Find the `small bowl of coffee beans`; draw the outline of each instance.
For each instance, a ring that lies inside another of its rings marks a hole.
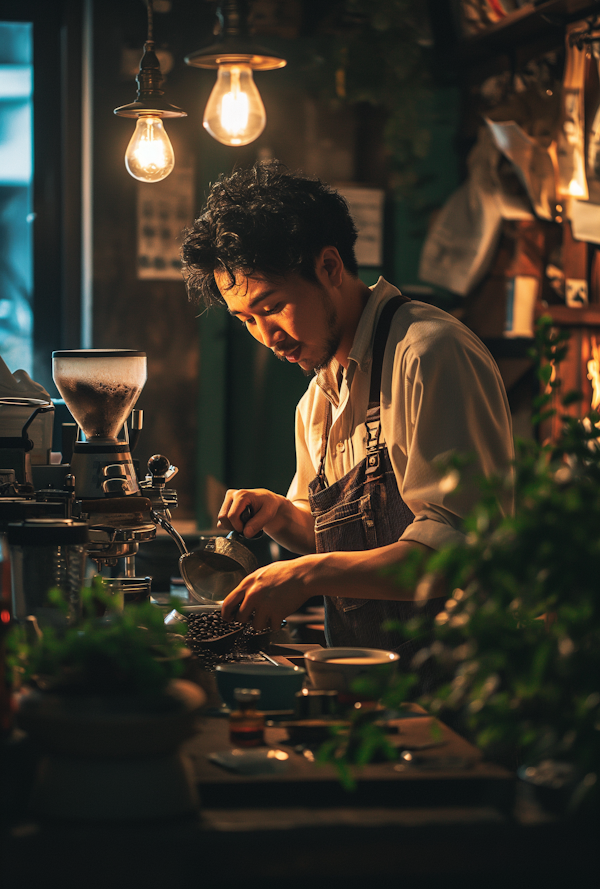
[[[186,615],[188,627],[186,638],[187,645],[195,652],[210,651],[215,654],[224,654],[232,650],[235,644],[246,628],[245,624],[234,621],[225,621],[221,616],[219,611],[199,613],[190,613]]]
[[[250,624],[245,624],[241,642],[243,643],[244,649],[250,653],[258,652],[264,649],[270,643],[271,632],[270,628],[264,629],[256,629]]]

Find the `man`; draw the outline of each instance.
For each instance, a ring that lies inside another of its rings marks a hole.
[[[286,498],[265,489],[228,490],[219,515],[218,526],[253,536],[261,529],[300,558],[269,564],[245,578],[223,603],[223,617],[251,620],[255,627],[275,626],[314,595],[324,595],[327,644],[394,648],[409,659],[419,646],[381,625],[390,618],[405,622],[423,609],[439,612],[443,599],[415,604],[416,590],[399,586],[389,571],[416,550],[431,551],[464,538],[460,522],[478,498],[477,478],[505,472],[513,457],[510,412],[497,366],[479,339],[455,318],[429,305],[405,299],[383,278],[370,289],[358,277],[354,249],[356,230],[343,197],[317,180],[290,173],[275,161],[225,176],[212,186],[204,213],[184,236],[184,273],[190,295],[210,304],[221,304],[281,360],[297,364],[312,380],[296,411],[297,471]],[[441,478],[439,463],[455,453],[473,458],[456,491],[451,473]],[[254,513],[244,527],[240,517],[249,505]]]

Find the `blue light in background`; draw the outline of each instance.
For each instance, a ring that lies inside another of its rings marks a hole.
[[[12,372],[20,367],[31,374],[33,362],[32,319],[33,252],[32,223],[34,218],[32,202],[33,155],[33,97],[32,24],[0,22],[0,354]]]

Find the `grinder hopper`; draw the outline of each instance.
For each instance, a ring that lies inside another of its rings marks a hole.
[[[145,353],[131,350],[112,350],[91,349],[53,352],[53,378],[57,388],[85,437],[85,441],[77,441],[74,446],[72,469],[75,476],[77,497],[98,498],[110,493],[132,494],[140,492],[131,459],[128,441],[118,440],[118,435],[135,404],[146,381],[147,374]]]

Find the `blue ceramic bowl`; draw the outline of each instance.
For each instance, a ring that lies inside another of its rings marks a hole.
[[[305,670],[295,666],[275,666],[271,664],[255,664],[242,663],[238,664],[221,664],[216,667],[215,672],[217,687],[223,701],[231,709],[235,708],[234,689],[239,688],[258,688],[261,692],[259,707],[262,711],[293,710],[295,706],[295,693],[301,690],[305,677]]]

